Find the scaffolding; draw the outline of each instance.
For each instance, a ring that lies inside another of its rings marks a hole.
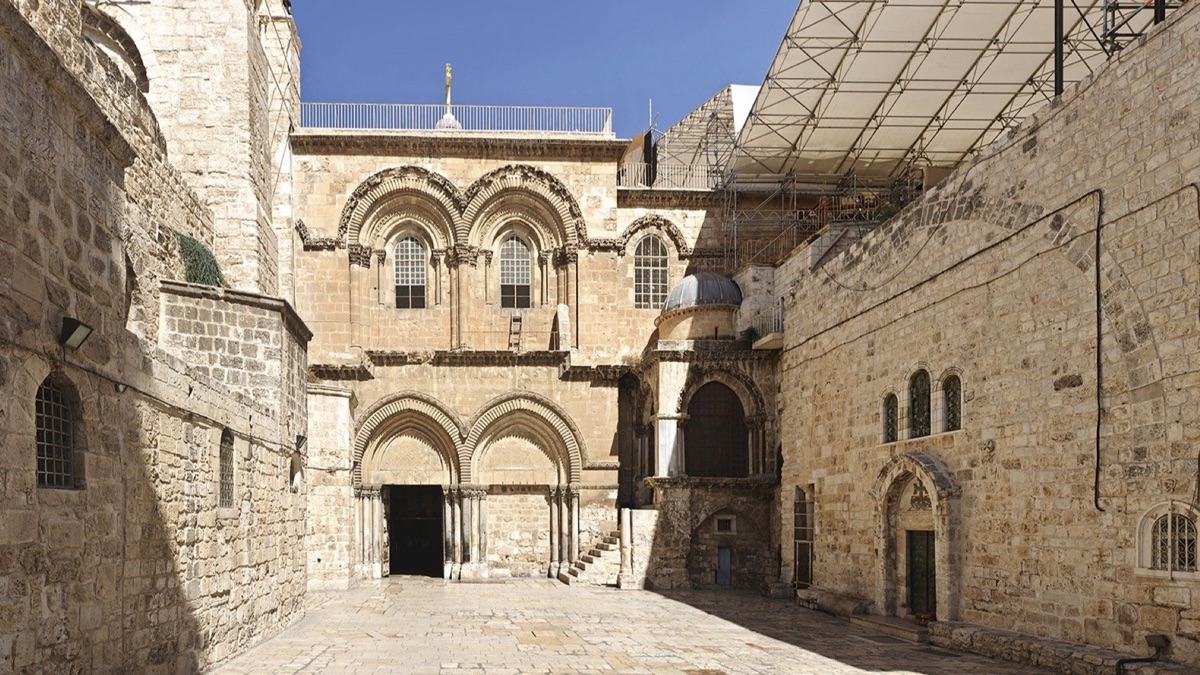
[[[724,193],[724,265],[727,273],[747,264],[774,264],[796,247],[833,228],[869,228],[886,219],[931,184],[1054,99],[1063,85],[1080,81],[1187,0],[1127,2],[1104,0],[964,0],[958,3],[941,0],[804,0],[799,6],[723,169],[718,186]]]

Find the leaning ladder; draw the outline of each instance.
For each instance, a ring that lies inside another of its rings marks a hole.
[[[512,314],[510,324],[509,347],[510,351],[519,352],[520,348],[522,321],[522,316],[519,314]]]

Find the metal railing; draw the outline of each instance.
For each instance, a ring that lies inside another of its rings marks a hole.
[[[657,164],[652,176],[648,165],[644,163],[627,163],[622,165],[618,174],[618,187],[689,190],[713,190],[719,185],[719,173],[706,165]]]
[[[763,337],[777,333],[783,333],[784,325],[784,309],[781,303],[776,302],[772,308],[762,312],[754,317],[751,321],[751,325],[759,337]]]
[[[449,127],[453,130],[596,134],[612,136],[612,109],[595,107],[556,107],[453,105],[451,111],[459,127]],[[301,128],[368,130],[435,130],[443,119],[445,112],[445,105],[427,104],[304,103],[300,107]]]

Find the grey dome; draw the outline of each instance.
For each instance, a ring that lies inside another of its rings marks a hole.
[[[708,305],[740,305],[743,297],[737,284],[728,278],[712,272],[703,271],[686,276],[670,291],[662,312],[665,313],[684,308]]]

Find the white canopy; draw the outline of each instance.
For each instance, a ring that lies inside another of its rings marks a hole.
[[[733,169],[742,174],[837,176],[853,173],[861,177],[895,177],[911,167],[954,167],[973,151],[1019,123],[1030,112],[1052,99],[1054,82],[1054,0],[802,0],[738,138]],[[1067,0],[1064,14],[1066,35],[1064,81],[1070,85],[1086,76],[1107,58],[1099,38],[1104,14],[1102,0]],[[1142,30],[1152,17],[1142,11],[1128,28]]]

